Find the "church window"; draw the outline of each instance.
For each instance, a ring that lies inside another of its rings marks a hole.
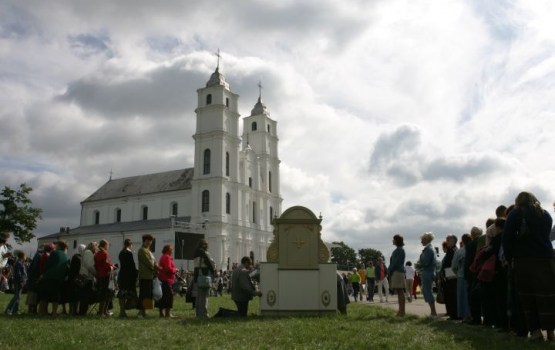
[[[94,223],[95,225],[99,224],[100,214],[98,210],[95,210],[93,214],[94,218]]]
[[[177,217],[178,211],[178,204],[175,202],[174,201],[171,205],[171,215]]]
[[[74,240],[73,243],[73,249],[76,249],[77,247],[77,240]]]
[[[229,176],[230,170],[229,172],[230,162],[230,157],[229,152],[226,152],[226,162],[225,166],[226,172],[226,176]]]
[[[273,217],[273,207],[270,206],[270,212],[269,210],[270,217],[270,221],[268,222],[272,223]]]
[[[226,214],[230,214],[231,210],[231,198],[229,193],[226,193]]]
[[[208,190],[204,190],[202,193],[202,212],[209,212],[209,192]]]
[[[210,174],[211,153],[210,149],[206,149],[204,152],[203,175],[204,174]]]
[[[229,107],[229,98],[226,98],[226,107],[230,108]]]
[[[254,131],[258,130],[257,129],[257,124],[256,122],[252,122],[251,126],[251,130]]]
[[[212,95],[210,94],[209,93],[206,97],[206,105],[210,105],[212,102]]]
[[[269,188],[269,192],[272,192],[272,174],[270,170],[269,174],[268,183]]]
[[[116,208],[115,213],[115,222],[119,223],[120,221],[121,223],[121,214],[122,212],[120,208]]]
[[[253,202],[252,211],[252,222],[255,223],[256,223],[256,202]]]
[[[249,177],[249,187],[253,188],[252,187],[252,177]]]
[[[268,123],[267,128],[268,133],[272,132],[271,131],[271,128],[269,124]]]
[[[142,206],[142,220],[147,220],[148,218],[148,206]]]

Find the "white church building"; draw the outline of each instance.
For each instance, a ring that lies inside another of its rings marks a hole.
[[[158,173],[109,180],[81,203],[80,227],[74,228],[62,228],[60,232],[39,238],[39,244],[63,239],[68,242],[70,255],[81,244],[107,239],[110,243],[110,254],[115,263],[125,238],[131,238],[136,251],[141,244],[142,235],[148,233],[155,237],[154,252],[157,259],[161,256],[162,247],[167,244],[174,245],[174,258],[178,267],[192,268],[192,255],[199,240],[204,237],[209,243],[209,251],[218,269],[228,269],[234,263],[238,263],[243,256],[250,255],[256,261],[266,261],[266,251],[273,238],[272,219],[281,215],[280,181],[277,126],[259,97],[249,116],[243,118],[243,135],[239,135],[238,95],[232,92],[218,66],[204,87],[197,90],[196,131],[193,136],[195,144],[194,167]]]

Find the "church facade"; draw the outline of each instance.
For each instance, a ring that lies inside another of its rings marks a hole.
[[[239,136],[240,115],[238,111],[238,95],[232,92],[218,67],[203,88],[197,89],[196,131],[193,136],[195,148],[193,168],[184,169],[117,179],[111,179],[81,203],[80,227],[74,228],[63,228],[57,233],[39,239],[39,244],[61,239],[68,241],[70,251],[80,245],[106,238],[110,243],[110,253],[115,261],[125,238],[131,238],[136,249],[140,246],[142,234],[150,233],[155,237],[154,252],[156,257],[160,257],[162,248],[166,244],[174,244],[174,258],[178,266],[191,268],[190,261],[197,243],[202,237],[208,241],[210,253],[219,269],[227,269],[246,255],[253,257],[255,261],[265,261],[267,249],[273,238],[272,220],[281,214],[280,181],[277,126],[259,97],[250,115],[242,119],[244,132]]]

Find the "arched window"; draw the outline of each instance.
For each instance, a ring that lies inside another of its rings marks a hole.
[[[268,178],[268,182],[269,192],[272,192],[272,174],[270,170]]]
[[[171,215],[177,217],[178,211],[178,204],[175,202],[174,201],[171,205]]]
[[[204,212],[209,212],[209,192],[208,190],[204,190],[202,193],[202,206],[201,211]]]
[[[211,153],[210,149],[206,149],[204,152],[203,175],[204,174],[210,174]]]
[[[249,187],[253,188],[252,187],[253,184],[252,183],[252,177],[249,177]]]
[[[269,217],[270,215],[270,224],[272,224],[273,218],[273,207],[270,206],[269,215],[270,213]]]
[[[94,224],[96,225],[99,224],[100,214],[98,210],[95,210],[93,213]]]
[[[116,208],[115,211],[115,222],[119,223],[120,221],[121,223],[121,214],[122,212],[120,208]]]
[[[226,193],[226,214],[230,214],[231,208],[231,198],[229,193]]]
[[[229,107],[229,98],[226,98],[226,107],[230,108]]]
[[[210,94],[209,93],[206,97],[206,105],[210,105],[212,102],[212,95]]]
[[[257,129],[257,124],[256,122],[252,122],[251,126],[251,130],[254,131],[258,130]]]
[[[268,133],[272,132],[271,131],[271,128],[269,124],[268,123],[267,128]]]
[[[230,162],[230,157],[229,152],[226,152],[226,161],[225,166],[226,176],[229,176],[230,170],[229,172]]]
[[[148,220],[148,206],[144,205],[146,206],[142,206],[142,220]]]

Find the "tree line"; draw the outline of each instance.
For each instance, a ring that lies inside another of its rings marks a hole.
[[[358,250],[358,253],[342,241],[338,242],[332,242],[333,246],[330,250],[331,254],[331,261],[337,264],[338,270],[351,270],[355,267],[357,268],[364,264],[366,265],[368,261],[376,262],[378,258],[383,257],[381,251],[371,248],[363,248]]]

